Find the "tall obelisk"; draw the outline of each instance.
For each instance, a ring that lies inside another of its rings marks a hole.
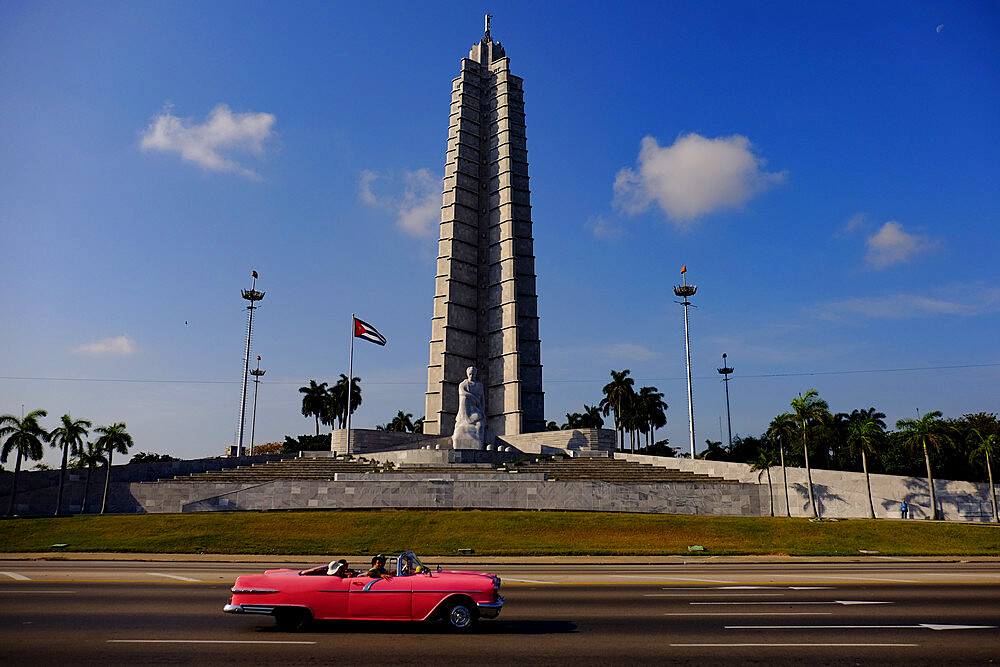
[[[487,14],[484,36],[462,61],[460,75],[453,80],[433,314],[424,433],[446,435],[453,433],[458,405],[457,390],[469,366],[476,366],[485,391],[487,437],[545,430],[542,379],[522,79],[511,74],[503,46],[490,37],[490,18]]]

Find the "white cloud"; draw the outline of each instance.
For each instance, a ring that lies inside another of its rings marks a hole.
[[[219,104],[210,113],[205,122],[198,124],[173,116],[169,107],[153,118],[141,135],[141,149],[180,154],[182,158],[211,171],[238,173],[251,178],[260,178],[256,172],[223,155],[222,152],[232,150],[261,155],[264,149],[264,142],[272,136],[272,128],[276,119],[273,114],[248,112],[234,114],[226,104]]]
[[[859,212],[852,216],[845,224],[842,230],[845,233],[851,233],[865,226],[867,222],[867,214],[863,212]]]
[[[1000,311],[1000,287],[989,287],[978,285],[953,285],[932,294],[899,294],[861,298],[853,298],[827,304],[816,309],[819,316],[825,319],[835,319],[844,315],[858,315],[873,319],[901,319],[942,315],[959,316],[973,316]]]
[[[611,220],[604,216],[594,216],[588,220],[585,226],[593,233],[596,238],[607,240],[618,238],[624,234],[623,226],[616,220]]]
[[[720,209],[740,206],[755,195],[783,182],[788,172],[769,173],[764,170],[765,160],[754,155],[749,140],[741,135],[711,139],[692,133],[679,136],[672,146],[661,147],[655,138],[648,136],[642,140],[636,169],[624,168],[617,173],[614,185],[614,205],[630,215],[644,212],[655,202],[678,227],[689,228],[698,217]]]
[[[375,172],[365,169],[360,173],[358,188],[361,201],[371,206],[395,212],[397,226],[407,233],[416,236],[428,237],[432,235],[440,221],[442,197],[442,180],[432,176],[429,170],[423,168],[415,171],[403,170],[402,183],[392,183],[398,191],[401,185],[402,192],[398,194],[376,194],[371,187],[380,176]],[[399,179],[388,179],[393,182]]]
[[[903,229],[903,225],[895,221],[888,221],[872,236],[866,240],[867,250],[865,259],[869,267],[876,269],[882,269],[895,264],[908,262],[920,253],[936,248],[937,243],[928,237],[908,233]]]
[[[128,356],[134,354],[136,347],[133,341],[126,336],[122,335],[123,336],[111,337],[80,345],[72,349],[72,352],[79,355],[97,357],[102,356]]]
[[[631,343],[620,343],[610,346],[609,351],[608,358],[619,362],[634,361],[648,361],[658,356],[658,353],[649,349],[642,345]]]

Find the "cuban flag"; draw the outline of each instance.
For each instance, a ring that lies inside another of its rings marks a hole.
[[[354,336],[359,337],[381,346],[385,346],[387,342],[386,338],[378,332],[376,328],[369,324],[355,317],[354,318]]]

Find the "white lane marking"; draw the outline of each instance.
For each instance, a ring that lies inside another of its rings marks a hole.
[[[737,616],[752,616],[756,617],[771,616],[812,616],[833,615],[833,612],[679,612],[675,613],[664,613],[665,616],[724,616],[728,617]]]
[[[631,578],[654,579],[673,581],[690,581],[706,583],[721,583],[723,584],[732,583],[731,580],[720,580],[699,578],[667,575],[627,575],[613,574],[609,576],[621,578]]]
[[[26,581],[30,580],[30,578],[24,575],[14,572],[9,572],[5,571],[0,573],[0,575],[4,575],[10,578],[15,580]]]
[[[200,580],[183,576],[164,573],[148,572],[147,575],[152,576],[156,576],[169,578],[182,581],[191,582],[199,582]]]
[[[938,624],[918,624],[914,625],[741,625],[725,626],[725,629],[838,629],[914,629],[921,628],[935,630],[993,629],[998,626],[960,625]]]
[[[909,643],[774,643],[768,642],[766,643],[676,643],[669,645],[673,647],[709,647],[713,648],[722,647],[916,647],[920,645]]]
[[[835,588],[830,586],[789,586],[788,588],[791,590],[829,590]]]
[[[691,605],[738,605],[742,606],[747,605],[826,605],[830,604],[851,605],[892,604],[892,602],[886,601],[866,601],[844,600],[835,600],[831,601],[790,601],[756,602],[752,601],[744,602],[690,602]]]
[[[529,583],[544,584],[555,583],[548,581],[533,580],[527,579],[521,579],[509,577],[502,577],[502,582],[510,582]]]
[[[41,590],[23,589],[19,590],[15,589],[3,589],[4,594],[12,593],[17,594],[17,593],[24,594],[74,594],[78,591],[70,590]]]
[[[784,593],[703,593],[694,592],[690,593],[661,593],[643,594],[647,597],[739,597],[782,597]]]
[[[167,644],[171,643],[182,644],[283,644],[315,644],[318,642],[312,641],[272,640],[205,640],[183,639],[110,639],[106,643],[163,643]]]
[[[876,581],[898,583],[920,583],[918,580],[908,580],[884,578],[878,577],[856,576],[837,576],[824,574],[823,576],[828,579],[837,579],[863,581]]]

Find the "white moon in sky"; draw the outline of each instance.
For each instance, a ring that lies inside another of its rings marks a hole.
[[[944,25],[943,24],[936,26],[936,31],[937,33],[941,33],[944,27]]]

